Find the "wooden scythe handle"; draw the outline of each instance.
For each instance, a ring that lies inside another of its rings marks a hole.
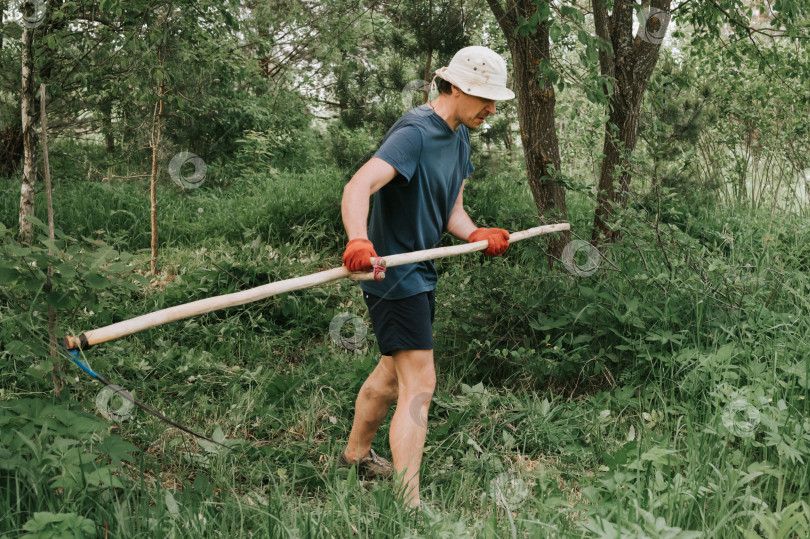
[[[164,309],[83,333],[77,336],[65,336],[64,343],[66,350],[85,349],[97,344],[113,340],[171,322],[230,307],[237,306],[256,301],[287,292],[308,288],[343,278],[349,278],[355,280],[370,280],[374,278],[372,272],[351,272],[344,266],[308,275],[267,284],[247,290],[200,300]],[[392,267],[450,256],[455,256],[485,250],[488,246],[487,239],[473,243],[463,244],[387,256],[380,264],[388,267]],[[510,243],[540,235],[570,230],[568,222],[542,226],[510,234]],[[371,264],[376,263],[372,257]]]

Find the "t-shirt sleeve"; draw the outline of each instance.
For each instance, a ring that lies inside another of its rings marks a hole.
[[[409,182],[415,172],[420,159],[422,147],[422,139],[420,131],[414,126],[403,126],[388,134],[374,156],[383,160],[395,168],[404,179],[405,183]]]
[[[464,171],[464,172],[462,176],[463,179],[467,179],[471,176],[475,169],[471,161],[468,156],[465,166]]]

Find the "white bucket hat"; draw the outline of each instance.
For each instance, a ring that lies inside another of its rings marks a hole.
[[[486,99],[501,100],[513,99],[516,95],[506,87],[507,75],[507,66],[502,57],[487,47],[479,46],[471,46],[459,50],[454,56],[448,66],[437,69],[436,75],[454,85],[467,94]]]

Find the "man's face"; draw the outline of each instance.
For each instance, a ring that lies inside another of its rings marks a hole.
[[[496,110],[495,100],[487,99],[474,96],[465,93],[456,88],[454,89],[459,92],[458,99],[457,114],[460,121],[470,129],[476,130],[485,121],[488,116],[495,114]]]

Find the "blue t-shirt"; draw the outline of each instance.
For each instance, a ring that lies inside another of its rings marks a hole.
[[[375,156],[392,165],[399,174],[376,193],[370,219],[369,236],[378,255],[385,256],[437,247],[460,191],[463,182],[474,170],[470,157],[469,132],[462,123],[454,132],[446,122],[427,105],[423,105],[408,112],[393,125],[384,138]],[[388,299],[400,299],[435,289],[437,273],[431,260],[387,269],[384,281],[363,281],[360,286],[367,292]]]

